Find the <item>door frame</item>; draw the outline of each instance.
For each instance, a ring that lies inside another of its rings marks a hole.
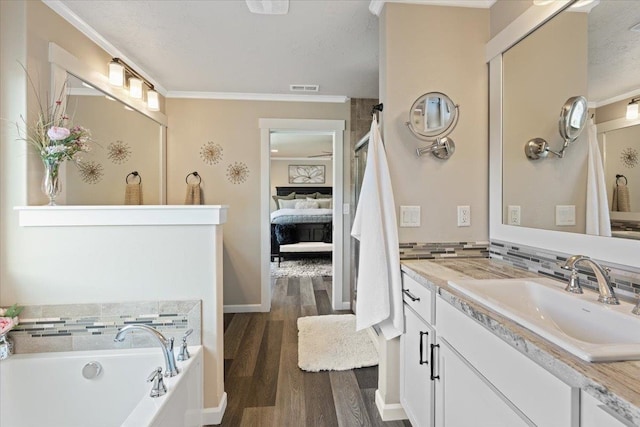
[[[345,120],[291,119],[276,119],[260,118],[259,123],[261,135],[261,174],[260,183],[261,261],[261,312],[267,312],[271,309],[270,248],[271,239],[270,232],[270,201],[271,197],[270,176],[270,136],[272,132],[281,131],[325,132],[333,137],[333,233],[332,278],[333,282],[331,299],[333,310],[341,310],[349,306],[349,301],[343,302],[344,270],[344,220],[343,216],[344,168],[343,162],[344,154],[344,142]]]

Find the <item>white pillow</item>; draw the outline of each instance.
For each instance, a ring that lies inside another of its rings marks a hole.
[[[332,209],[332,200],[331,198],[327,199],[313,199],[307,198],[307,201],[312,200],[316,202],[319,206],[319,208],[324,209]]]
[[[296,207],[296,203],[300,202],[300,199],[294,199],[288,200],[280,199],[278,203],[280,209],[295,209]]]
[[[307,201],[298,201],[295,205],[295,209],[318,209],[319,205],[317,201],[308,201],[308,198]]]

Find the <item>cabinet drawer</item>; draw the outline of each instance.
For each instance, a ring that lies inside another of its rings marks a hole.
[[[538,426],[577,426],[577,418],[572,412],[572,408],[577,408],[578,389],[574,389],[522,354],[478,323],[438,297],[436,305],[438,326],[438,333],[447,341],[483,376],[532,421]]]
[[[420,284],[405,273],[402,274],[403,292],[403,299],[406,304],[416,311],[416,313],[431,325],[434,325],[435,321],[435,315],[433,291]]]

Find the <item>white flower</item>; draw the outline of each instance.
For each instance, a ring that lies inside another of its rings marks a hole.
[[[63,140],[70,136],[70,130],[66,128],[62,127],[60,127],[52,126],[47,132],[47,134],[51,140],[57,141],[58,140]]]

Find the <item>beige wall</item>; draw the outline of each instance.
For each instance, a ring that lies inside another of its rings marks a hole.
[[[79,170],[74,164],[68,164],[64,182],[66,194],[66,203],[70,205],[119,205],[124,203],[125,179],[131,171],[138,171],[142,180],[143,204],[154,205],[160,204],[161,158],[160,154],[161,146],[161,125],[136,111],[126,110],[121,103],[108,100],[103,96],[70,96],[68,100],[68,114],[73,118],[73,122],[89,129],[95,142],[90,152],[82,155],[82,160],[98,162],[103,168],[103,175],[100,181],[93,183],[83,182]],[[126,161],[118,164],[108,158],[108,145],[119,140],[128,145],[131,151]],[[130,182],[138,182],[136,177]]]
[[[421,220],[422,226],[418,228],[400,228],[400,242],[476,241],[488,239],[488,108],[487,67],[484,57],[484,47],[489,38],[489,10],[387,3],[381,16],[381,33],[380,100],[385,104],[382,115],[383,135],[392,178],[396,205],[419,205],[422,209]],[[404,124],[409,119],[409,109],[416,98],[429,91],[445,92],[460,108],[460,121],[450,137],[456,142],[456,153],[448,160],[440,160],[430,155],[417,158],[415,148],[427,144],[412,135]],[[457,227],[457,205],[469,205],[471,209],[471,227]]]
[[[201,177],[205,204],[226,204],[230,205],[228,221],[225,225],[224,254],[224,305],[260,304],[261,298],[260,275],[260,158],[260,131],[258,122],[260,118],[316,119],[336,119],[348,121],[345,136],[345,145],[348,150],[349,140],[348,136],[350,107],[348,103],[336,104],[285,102],[210,100],[166,99],[166,110],[169,120],[167,151],[167,169],[168,173],[167,198],[169,204],[183,204],[185,189],[184,178],[187,173],[197,169]],[[223,158],[217,165],[206,165],[199,157],[200,147],[208,141],[212,141],[223,146]],[[244,162],[249,169],[248,179],[242,184],[233,184],[227,180],[226,173],[228,165],[235,162]],[[346,172],[344,186],[349,185]]]
[[[498,0],[490,7],[490,37],[493,38],[501,31],[530,7],[533,5],[533,0]]]
[[[563,159],[550,154],[547,159],[534,161],[527,159],[524,153],[524,144],[535,136],[545,139],[553,150],[558,150],[564,145],[558,130],[558,120],[560,111],[567,99],[573,96],[587,94],[587,13],[564,13],[557,16],[505,53],[503,59],[503,218],[506,218],[507,205],[521,205],[521,226],[551,230],[585,232],[587,136],[586,131],[568,148]],[[576,226],[555,226],[555,205],[576,205]]]

